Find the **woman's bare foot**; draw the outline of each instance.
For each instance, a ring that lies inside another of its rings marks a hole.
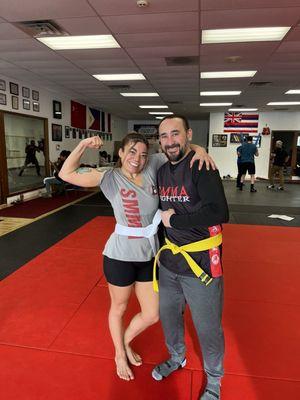
[[[129,381],[134,379],[134,376],[128,364],[126,356],[124,357],[116,357],[115,360],[117,372],[117,375],[122,379]]]
[[[130,363],[135,366],[141,366],[142,364],[142,360],[140,356],[140,355],[133,351],[133,350],[129,345],[125,345],[125,352],[126,350],[127,357]]]

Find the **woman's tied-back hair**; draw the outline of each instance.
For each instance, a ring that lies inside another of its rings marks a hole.
[[[131,132],[129,132],[123,139],[121,143],[121,149],[124,151],[126,145],[130,143],[132,143],[132,147],[133,146],[137,143],[142,143],[146,145],[148,151],[149,147],[149,143],[147,139],[143,134],[133,131]],[[119,168],[123,165],[121,163],[121,159],[119,158],[115,166],[117,168]]]

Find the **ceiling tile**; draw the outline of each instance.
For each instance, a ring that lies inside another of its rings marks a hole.
[[[121,33],[144,33],[167,32],[177,32],[179,26],[181,31],[190,31],[197,30],[199,26],[199,17],[197,12],[184,12],[182,13],[172,13],[150,14],[119,16],[103,17],[103,20],[108,27],[114,34]]]
[[[298,22],[300,11],[300,7],[292,7],[290,8],[276,8],[258,9],[248,9],[244,10],[238,9],[211,11],[203,11],[201,14],[201,29],[214,29],[231,28],[252,27],[275,26],[292,26]]]
[[[45,0],[41,1],[31,0],[26,0],[21,7],[20,0],[1,0],[1,10],[0,8],[1,17],[8,21],[20,21],[35,20],[48,19],[78,17],[95,16],[95,12],[88,4],[86,0]]]
[[[123,0],[119,2],[110,0],[89,0],[90,4],[96,9],[99,14],[103,16],[108,15],[126,15],[133,14],[144,15],[150,13],[171,12],[178,11],[176,12],[191,11],[198,11],[199,5],[199,0],[190,0],[186,1],[178,0],[166,0],[162,1],[156,0],[149,0],[149,7],[141,8],[137,6],[136,1],[132,0]]]
[[[64,18],[66,19],[60,18],[56,19],[56,21],[60,27],[67,31],[71,35],[95,35],[110,34],[110,32],[102,21],[99,17],[80,17],[76,18]]]

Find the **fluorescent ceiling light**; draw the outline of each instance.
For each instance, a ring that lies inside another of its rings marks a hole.
[[[99,74],[101,75],[97,74],[92,76],[101,81],[116,81],[127,80],[125,81],[132,80],[145,80],[146,78],[141,74]]]
[[[165,109],[169,107],[165,105],[140,105],[139,108],[146,109],[150,108],[157,109]]]
[[[156,116],[155,118],[160,120],[164,118],[163,116]]]
[[[149,112],[149,114],[154,115],[171,115],[174,113],[172,112]]]
[[[279,41],[283,39],[283,38],[290,29],[290,27],[258,27],[254,28],[242,28],[224,29],[220,29],[202,30],[202,44],[221,43],[246,42],[265,41]]]
[[[203,91],[199,93],[201,94],[199,95],[204,96],[218,96],[235,95],[240,95],[241,93],[241,91]]]
[[[218,106],[230,106],[233,104],[231,103],[200,103],[200,106],[213,106],[211,107]]]
[[[41,37],[36,39],[43,43],[54,50],[80,49],[85,49],[108,48],[119,48],[120,46],[117,42],[112,35],[86,35],[82,36],[70,36],[48,37]]]
[[[149,92],[150,93],[119,93],[123,96],[126,97],[159,97],[159,94],[154,92],[153,93]]]
[[[300,89],[296,89],[294,90],[289,90],[286,92],[284,93],[287,94],[300,94]]]
[[[288,102],[288,101],[286,102],[270,102],[266,104],[269,105],[300,105],[300,102],[298,101],[296,101],[292,102],[294,101]]]
[[[249,77],[253,77],[256,73],[258,71],[220,71],[216,72],[201,72],[201,79],[205,79],[222,78],[236,78]]]
[[[255,108],[230,108],[229,111],[237,111],[235,112],[242,111],[256,111],[259,109]]]

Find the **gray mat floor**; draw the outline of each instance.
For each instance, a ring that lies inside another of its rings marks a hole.
[[[267,182],[257,182],[255,185],[258,193],[250,193],[250,183],[247,182],[242,192],[238,190],[234,181],[224,180],[223,183],[230,211],[230,223],[246,224],[265,225],[290,226],[300,226],[300,184],[286,184],[284,191],[271,190],[267,189]],[[295,218],[290,222],[277,219],[272,219],[267,217],[272,214],[287,215]]]

